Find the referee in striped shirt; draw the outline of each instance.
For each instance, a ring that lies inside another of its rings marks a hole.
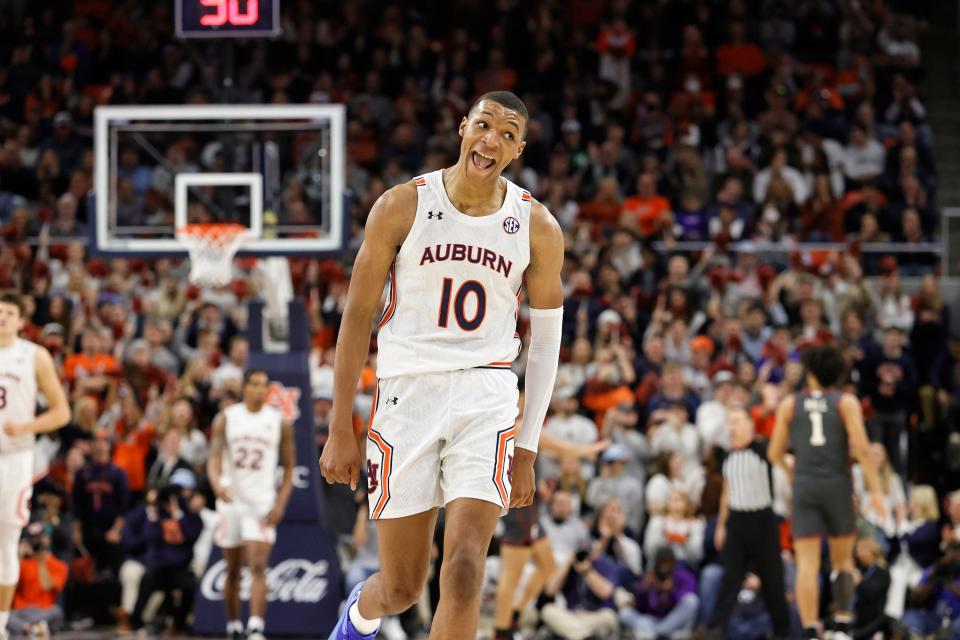
[[[772,621],[774,634],[778,638],[789,638],[789,616],[786,601],[783,564],[780,556],[778,523],[773,510],[773,469],[767,458],[767,441],[755,437],[753,421],[744,407],[735,407],[728,410],[727,417],[730,434],[731,450],[723,464],[724,485],[715,537],[715,547],[722,552],[724,572],[716,607],[708,625],[712,636],[725,636],[726,628],[747,572],[751,571],[759,576],[762,584],[762,597]]]

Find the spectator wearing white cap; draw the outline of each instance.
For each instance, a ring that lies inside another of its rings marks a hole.
[[[700,438],[701,447],[704,451],[714,446],[719,446],[725,450],[730,448],[729,431],[726,420],[726,414],[732,400],[734,389],[734,373],[727,369],[720,369],[712,376],[713,399],[700,404],[696,414],[696,428]]]
[[[624,468],[631,455],[625,445],[613,444],[601,455],[600,474],[589,482],[586,495],[586,503],[592,508],[598,511],[603,504],[612,499],[617,498],[623,506],[626,525],[632,532],[640,532],[644,516],[643,503],[643,484],[639,479],[624,473]]]

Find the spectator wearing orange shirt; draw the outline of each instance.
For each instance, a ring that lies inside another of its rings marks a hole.
[[[113,454],[113,463],[125,472],[128,480],[128,486],[135,499],[139,499],[146,488],[147,457],[155,434],[155,427],[144,417],[137,398],[128,385],[123,385],[119,390],[121,410],[121,414],[114,427],[115,444]]]
[[[759,46],[746,40],[746,26],[741,22],[735,21],[730,24],[730,41],[720,46],[716,51],[717,71],[721,75],[730,75],[735,73],[747,76],[754,76],[763,72],[766,62],[764,53]]]
[[[81,339],[82,352],[68,356],[64,364],[64,373],[74,398],[80,395],[91,395],[102,399],[111,386],[115,381],[114,375],[120,371],[120,365],[112,355],[102,352],[101,338],[97,330],[91,326],[84,330]]]
[[[655,176],[646,172],[640,174],[637,179],[637,194],[626,199],[622,205],[623,213],[621,223],[629,228],[634,228],[642,235],[646,237],[654,235],[663,227],[671,224],[671,207],[668,199],[657,193]]]
[[[57,601],[66,583],[68,575],[68,566],[50,552],[50,538],[45,534],[29,539],[20,540],[20,574],[7,629],[12,636],[23,635],[33,637],[48,635],[50,631],[55,631],[62,625],[64,614]]]

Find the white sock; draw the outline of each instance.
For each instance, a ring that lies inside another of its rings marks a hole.
[[[227,633],[229,634],[235,632],[242,633],[244,629],[242,621],[238,620],[233,620],[227,622]]]
[[[3,636],[6,632],[9,619],[9,611],[4,611],[0,610],[0,636]]]
[[[248,619],[247,626],[247,630],[251,632],[262,632],[264,629],[264,619],[258,616],[252,616]]]
[[[360,615],[357,600],[351,607],[349,611],[349,618],[356,631],[362,635],[369,635],[377,631],[380,625],[380,618],[369,620]]]

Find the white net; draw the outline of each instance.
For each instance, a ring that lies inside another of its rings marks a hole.
[[[232,279],[232,261],[243,242],[256,235],[247,228],[237,224],[192,224],[177,229],[176,237],[186,248],[190,257],[191,267],[189,278],[192,283],[202,286],[223,286],[229,284]]]

